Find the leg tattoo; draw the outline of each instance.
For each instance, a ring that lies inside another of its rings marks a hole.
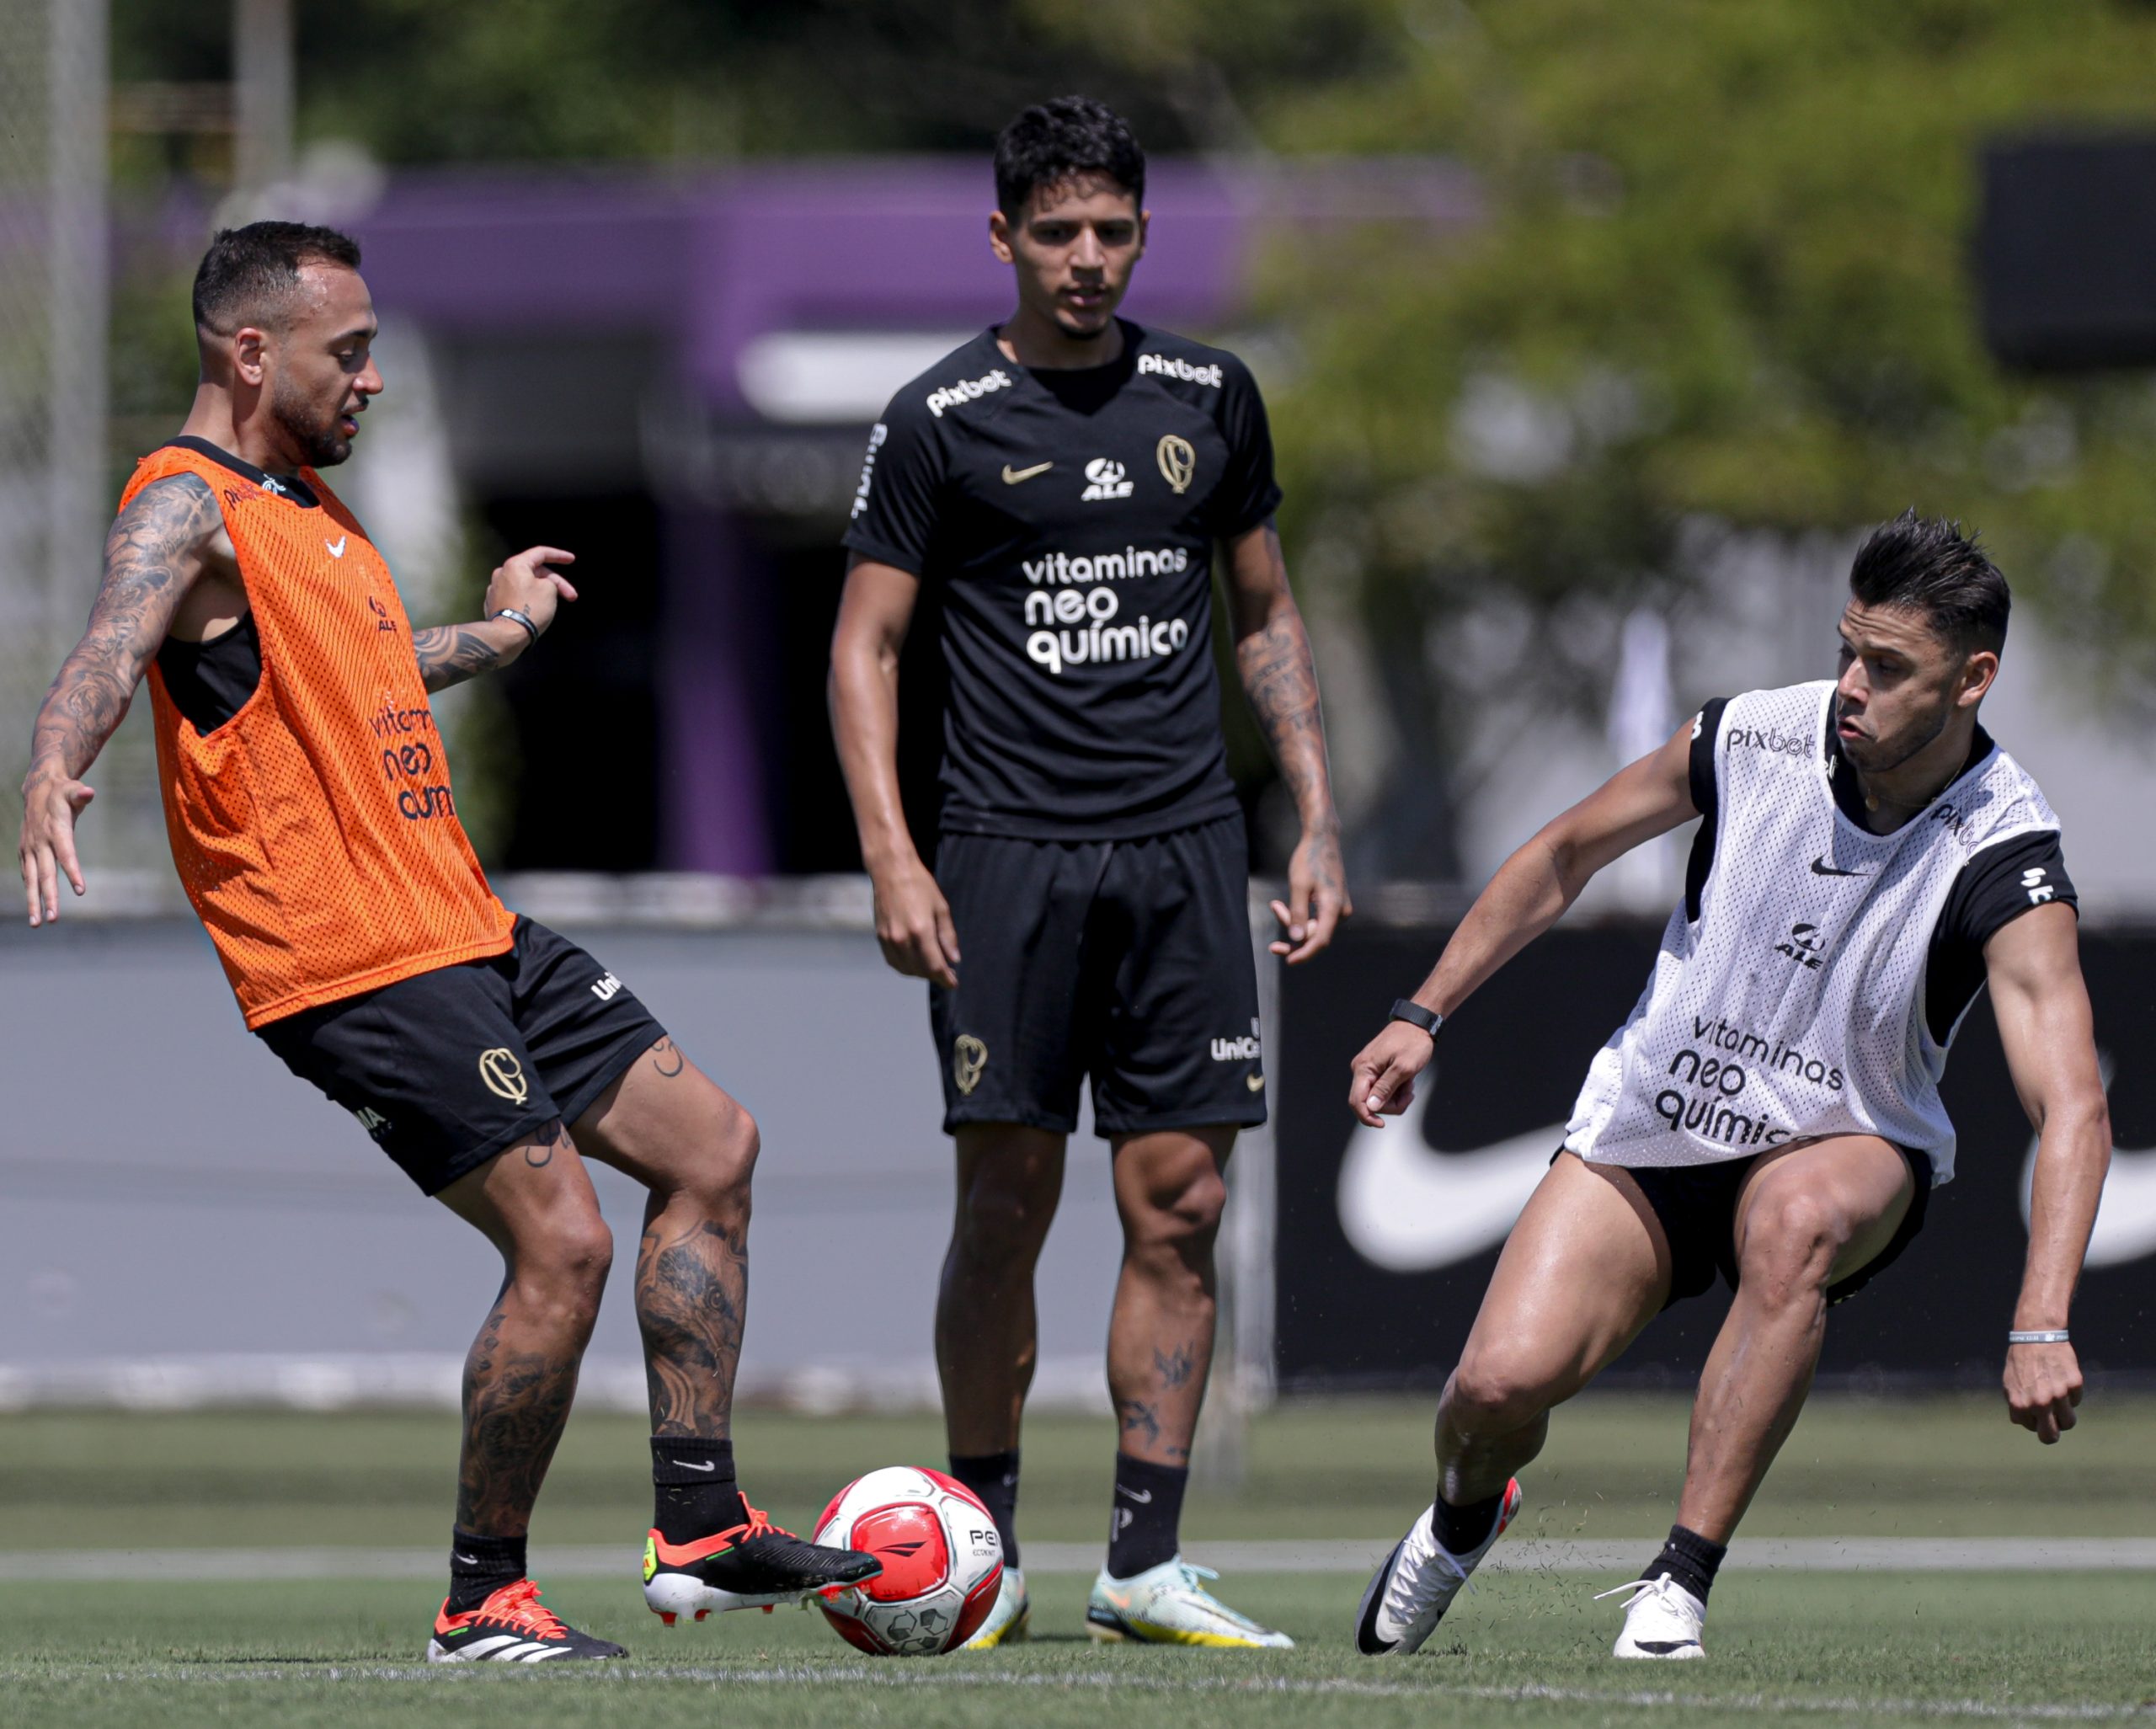
[[[724,1438],[728,1436],[732,1390],[742,1342],[746,1297],[747,1253],[745,1225],[728,1226],[699,1213],[682,1223],[679,1206],[660,1209],[655,1201],[641,1241],[636,1276],[636,1302],[646,1353],[654,1435]]]
[[[503,1342],[505,1331],[513,1332],[507,1285],[468,1355],[463,1385],[464,1429],[456,1518],[458,1526],[478,1534],[512,1537],[526,1534],[534,1503],[566,1422],[576,1386],[581,1343],[568,1353],[520,1349]]]

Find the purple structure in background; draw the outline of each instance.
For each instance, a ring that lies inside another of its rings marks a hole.
[[[1010,281],[986,244],[992,186],[985,161],[885,159],[780,165],[673,182],[653,175],[467,173],[403,175],[355,228],[365,243],[369,281],[381,306],[450,338],[640,336],[660,344],[681,397],[715,424],[759,424],[738,382],[742,354],[755,340],[779,332],[966,332],[1008,312]],[[656,667],[662,733],[676,755],[664,767],[662,867],[756,876],[771,869],[753,694],[766,647],[747,623],[760,615],[744,536],[702,507],[666,501],[664,639]],[[1476,218],[1472,186],[1449,164],[1402,160],[1231,174],[1179,162],[1155,164],[1146,191],[1155,224],[1128,307],[1139,320],[1205,330],[1235,315],[1261,237],[1369,216],[1448,227]]]

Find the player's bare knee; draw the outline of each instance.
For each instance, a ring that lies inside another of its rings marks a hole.
[[[750,1113],[729,1098],[725,1100],[705,1155],[699,1162],[696,1187],[711,1215],[746,1222],[750,1209],[753,1174],[760,1150],[760,1132]]]
[[[1503,1434],[1526,1426],[1545,1411],[1551,1402],[1547,1378],[1516,1355],[1502,1348],[1475,1348],[1472,1344],[1449,1379],[1444,1398],[1444,1421],[1452,1427],[1464,1433]]]
[[[1226,1188],[1219,1171],[1209,1166],[1203,1173],[1148,1194],[1143,1204],[1126,1209],[1126,1234],[1134,1252],[1150,1251],[1189,1262],[1209,1256],[1215,1241],[1225,1206]]]
[[[1791,1185],[1755,1201],[1748,1221],[1744,1243],[1739,1255],[1740,1282],[1754,1297],[1772,1302],[1806,1299],[1825,1288],[1837,1258],[1854,1235],[1854,1223],[1845,1209],[1816,1192]]]
[[[1038,1257],[1054,1212],[1056,1196],[1028,1182],[1001,1180],[980,1171],[961,1194],[954,1230],[954,1246],[970,1264],[1011,1271],[1029,1271]]]

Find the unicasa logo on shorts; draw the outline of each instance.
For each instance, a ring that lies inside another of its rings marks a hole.
[[[1011,387],[1013,380],[999,367],[978,379],[959,382],[937,388],[926,398],[926,405],[933,416],[941,419],[946,410]]]
[[[1168,655],[1187,646],[1191,634],[1189,623],[1181,617],[1156,620],[1144,613],[1134,620],[1124,614],[1121,598],[1110,584],[1116,581],[1182,574],[1190,568],[1188,549],[1177,547],[1148,549],[1127,547],[1120,552],[1073,556],[1059,552],[1021,563],[1030,588],[1023,595],[1024,623],[1032,627],[1025,643],[1027,658],[1054,676],[1074,666],[1106,662],[1124,662]]]

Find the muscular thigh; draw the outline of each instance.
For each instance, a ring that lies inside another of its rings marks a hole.
[[[1463,1357],[1503,1359],[1507,1379],[1548,1390],[1554,1403],[1575,1393],[1618,1355],[1662,1307],[1668,1292],[1671,1258],[1659,1225],[1630,1174],[1615,1167],[1590,1165],[1567,1151],[1553,1161],[1508,1238]]]
[[[1831,1284],[1849,1278],[1869,1264],[1892,1244],[1915,1198],[1915,1184],[1908,1161],[1895,1145],[1875,1135],[1839,1135],[1804,1143],[1756,1161],[1738,1197],[1734,1223],[1735,1246],[1739,1265],[1769,1246],[1765,1234],[1825,1230],[1841,1239],[1828,1282]]]
[[[633,1060],[570,1126],[577,1145],[586,1156],[613,1166],[653,1188],[666,1190],[694,1186],[709,1177],[711,1156],[717,1148],[744,1146],[754,1130],[752,1121],[741,1106],[687,1059],[670,1037],[662,1036]]]

